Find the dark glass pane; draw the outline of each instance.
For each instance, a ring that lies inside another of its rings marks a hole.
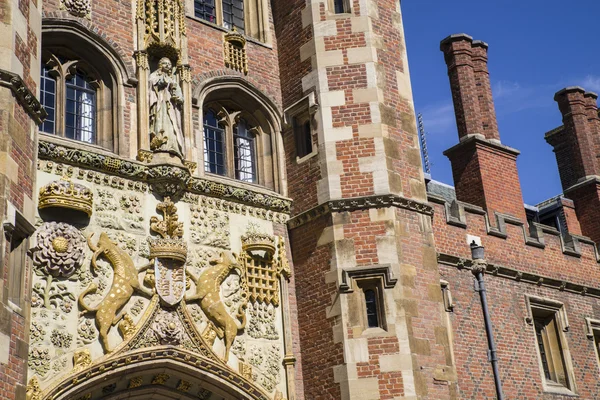
[[[254,137],[251,133],[249,128],[244,120],[239,120],[234,131],[234,152],[235,174],[235,178],[246,182],[256,182],[255,143]]]
[[[334,12],[337,13],[345,13],[344,0],[334,0]]]
[[[208,108],[204,113],[204,145],[205,171],[221,175],[225,175],[225,157],[224,130],[218,126],[218,120],[215,112]]]
[[[364,291],[366,306],[368,325],[368,327],[379,327],[378,306],[377,296],[375,290],[369,289]]]
[[[49,74],[50,69],[42,63],[40,82],[40,100],[42,105],[48,114],[45,121],[40,126],[40,130],[43,132],[53,134],[55,133],[55,125],[56,89],[55,80]]]
[[[65,125],[71,138],[89,143],[96,143],[96,94],[91,83],[92,81],[84,72],[78,71],[74,78],[67,82],[67,87],[66,118]]]

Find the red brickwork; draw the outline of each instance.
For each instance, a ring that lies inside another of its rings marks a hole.
[[[296,291],[298,303],[298,320],[300,328],[300,343],[303,350],[302,361],[304,384],[304,394],[306,399],[341,399],[339,384],[334,381],[333,371],[335,366],[343,364],[343,344],[334,342],[332,329],[335,322],[326,316],[332,300],[331,296],[336,290],[335,283],[325,283],[325,274],[331,270],[331,249],[330,244],[318,246],[317,242],[328,222],[329,218],[323,217],[291,231],[290,236],[296,276]]]

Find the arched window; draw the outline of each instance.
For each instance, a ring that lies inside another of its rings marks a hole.
[[[214,105],[222,108],[217,114],[211,106],[204,109],[204,158],[205,172],[226,176],[250,183],[258,183],[256,148],[256,129],[245,119],[241,117],[242,112],[224,108],[219,105]]]
[[[39,129],[41,133],[98,146],[124,156],[129,154],[130,141],[127,134],[126,123],[131,120],[131,108],[126,104],[129,100],[124,92],[124,88],[134,77],[132,63],[128,65],[118,52],[97,33],[87,29],[75,21],[44,19],[42,23],[41,50],[40,92],[41,102],[48,113],[48,117]]]

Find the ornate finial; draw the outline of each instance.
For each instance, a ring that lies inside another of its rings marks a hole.
[[[288,260],[287,255],[285,242],[285,238],[279,235],[278,246],[277,244],[278,250],[278,256],[277,254],[278,262],[278,270],[279,274],[283,275],[285,279],[289,279],[291,275],[291,271]]]
[[[151,230],[157,233],[166,239],[181,239],[183,235],[183,223],[178,221],[177,208],[174,203],[170,199],[170,197],[166,197],[164,202],[162,202],[157,205],[157,209],[163,214],[163,221],[159,220],[155,215],[151,219]]]
[[[157,238],[149,239],[150,249],[150,258],[162,258],[178,260],[184,262],[187,260],[187,244],[182,240],[183,232],[183,223],[178,221],[177,208],[174,203],[170,200],[170,197],[166,197],[164,202],[157,204],[157,210],[163,214],[163,221],[154,215],[150,220],[151,224],[150,229],[159,234],[162,238]]]

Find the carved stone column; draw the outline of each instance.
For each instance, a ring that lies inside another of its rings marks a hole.
[[[149,71],[148,55],[146,51],[137,51],[135,54],[137,69],[137,77],[139,83],[137,93],[137,109],[138,149],[145,150],[150,150],[149,139],[149,118],[148,95],[148,84],[147,86]]]

